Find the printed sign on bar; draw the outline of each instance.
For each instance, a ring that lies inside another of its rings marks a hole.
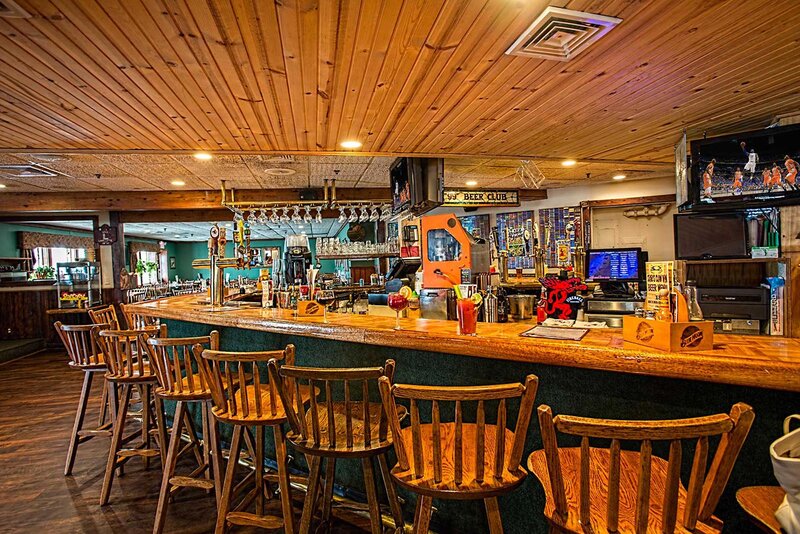
[[[444,194],[444,205],[454,207],[514,207],[520,205],[518,190],[473,190],[445,189]]]

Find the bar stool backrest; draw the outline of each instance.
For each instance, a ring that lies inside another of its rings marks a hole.
[[[147,355],[147,339],[161,334],[163,329],[156,327],[149,327],[139,330],[104,330],[96,331],[95,338],[104,355],[109,371],[109,376],[113,379],[129,379],[143,377],[155,377],[155,370],[148,360]]]
[[[102,353],[97,345],[93,332],[109,328],[108,324],[100,325],[91,324],[71,325],[64,325],[59,321],[55,321],[54,326],[65,348],[70,359],[70,365],[77,368],[100,368],[105,367],[105,361]]]
[[[140,329],[151,326],[159,326],[159,319],[154,317],[147,316],[139,314],[136,307],[125,304],[121,304],[121,308],[123,315],[125,318],[129,329]]]
[[[549,406],[541,405],[538,412],[551,489],[557,514],[566,521],[568,510],[565,481],[562,476],[556,431],[581,438],[580,458],[581,462],[578,497],[581,524],[590,524],[590,438],[610,439],[610,452],[606,523],[610,533],[618,530],[620,491],[620,441],[641,442],[635,517],[635,532],[647,532],[651,475],[652,441],[669,441],[669,458],[664,496],[661,532],[673,533],[676,529],[682,450],[681,440],[696,440],[695,448],[683,517],[681,521],[684,531],[695,531],[698,521],[703,522],[711,518],[727,483],[736,460],[754,419],[753,408],[743,403],[736,403],[729,414],[720,414],[688,419],[649,421],[597,419],[564,415],[553,416]],[[709,437],[721,436],[710,469],[706,470],[709,447]]]
[[[200,370],[200,356],[193,351],[196,345],[215,351],[219,349],[219,332],[215,330],[206,336],[179,338],[151,337],[147,340],[151,363],[155,368],[160,386],[164,390],[158,394],[180,396],[187,396],[209,394],[210,390],[208,384]]]
[[[310,448],[325,448],[329,450],[351,450],[355,447],[362,451],[388,445],[388,419],[380,404],[370,403],[370,383],[374,384],[373,391],[378,394],[378,380],[385,377],[391,384],[396,362],[388,359],[383,367],[363,368],[315,368],[284,365],[279,368],[276,359],[268,363],[271,381],[278,385],[278,391],[287,414],[288,421],[295,436],[300,438],[304,446]],[[337,411],[333,392],[341,392],[343,407],[345,422],[344,429],[338,428],[336,417]],[[307,413],[303,400],[303,382],[307,383],[310,393],[310,406]],[[376,414],[379,418],[378,432],[373,434],[370,422]],[[317,387],[324,396],[324,401],[318,400],[316,395]],[[321,432],[322,427],[326,428],[327,432]]]
[[[386,413],[390,415],[390,420],[398,462],[403,472],[412,469],[417,479],[425,477],[426,453],[431,455],[434,482],[439,483],[443,481],[442,462],[452,466],[453,482],[457,485],[474,481],[480,483],[487,479],[486,464],[490,465],[495,479],[502,480],[505,472],[518,473],[524,446],[538,386],[538,377],[529,374],[524,383],[463,387],[428,386],[400,384],[392,385],[387,378],[380,378],[381,393]],[[408,450],[400,437],[401,433],[400,421],[397,415],[396,399],[404,399],[410,401],[412,451]],[[441,443],[445,425],[442,421],[440,407],[441,403],[453,403],[454,422],[447,425],[447,432],[452,431],[453,441],[452,458],[444,458]],[[420,419],[419,401],[431,403],[431,424],[432,450],[426,451]],[[508,434],[506,406],[508,399],[521,399],[510,451],[506,451],[505,446]],[[464,403],[476,403],[476,420],[474,424],[464,422]],[[486,424],[486,403],[497,401],[495,425]],[[466,444],[464,435],[473,435],[474,441]],[[486,440],[488,426],[488,432],[494,432],[494,439]],[[489,441],[494,444],[494,451],[489,446]],[[464,450],[469,453],[465,459]],[[469,424],[469,433],[465,430]]]
[[[269,379],[268,369],[261,369],[260,364],[265,366],[270,359],[282,360],[293,365],[295,360],[295,346],[290,344],[283,350],[256,352],[231,352],[203,349],[202,345],[194,345],[194,350],[206,383],[210,386],[215,417],[238,422],[256,424],[286,418],[285,413],[274,384]]]
[[[88,311],[90,318],[94,324],[108,324],[112,330],[120,330],[120,325],[115,308],[112,304],[105,308],[93,309]]]

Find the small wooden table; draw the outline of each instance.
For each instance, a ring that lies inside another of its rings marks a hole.
[[[779,524],[774,515],[774,513],[785,497],[785,492],[780,486],[754,486],[752,487],[745,487],[738,490],[736,496],[738,503],[754,523],[764,531],[769,533],[780,534],[783,532]]]

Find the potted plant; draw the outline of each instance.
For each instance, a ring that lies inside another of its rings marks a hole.
[[[40,266],[36,267],[33,273],[35,279],[40,280],[54,279],[55,275],[55,269],[51,266]]]

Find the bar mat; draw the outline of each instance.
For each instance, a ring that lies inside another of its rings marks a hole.
[[[549,327],[538,325],[520,334],[521,336],[526,337],[560,340],[580,341],[584,335],[588,332],[588,329],[582,328]]]

